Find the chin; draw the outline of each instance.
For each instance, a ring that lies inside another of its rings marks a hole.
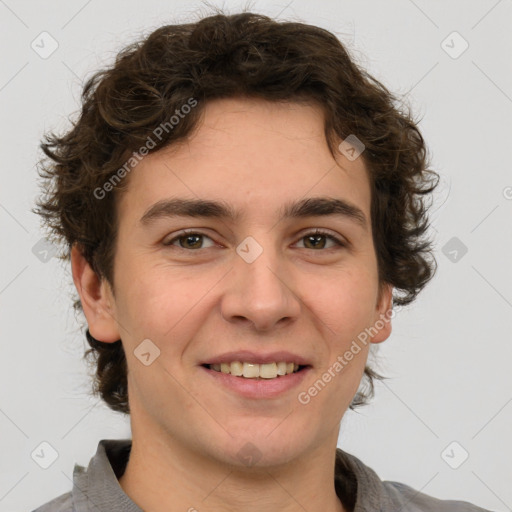
[[[240,467],[267,467],[285,464],[292,460],[306,449],[305,432],[300,429],[294,429],[292,433],[281,424],[278,428],[261,430],[255,429],[246,429],[239,435],[234,435],[225,440],[225,444],[221,451],[217,450],[218,456],[228,463]],[[295,434],[300,431],[300,435]]]

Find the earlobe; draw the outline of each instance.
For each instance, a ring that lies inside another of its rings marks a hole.
[[[393,295],[393,285],[386,283],[382,286],[376,309],[374,320],[372,327],[371,343],[379,343],[385,341],[390,336],[392,329],[391,319],[392,317]]]
[[[83,255],[75,243],[71,250],[71,261],[73,281],[79,294],[83,310],[86,317],[90,332],[93,337],[99,341],[110,343],[120,340],[120,336],[116,320],[112,294],[108,283],[104,280],[100,280]]]

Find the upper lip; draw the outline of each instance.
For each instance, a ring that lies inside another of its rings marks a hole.
[[[210,358],[201,362],[201,365],[211,364],[230,363],[236,361],[245,362],[255,364],[262,364],[276,362],[292,362],[302,366],[306,366],[312,364],[306,359],[296,354],[286,351],[279,351],[268,353],[257,353],[247,350],[241,350],[239,351],[227,352]]]

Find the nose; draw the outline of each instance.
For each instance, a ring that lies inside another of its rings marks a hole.
[[[297,318],[301,310],[301,301],[295,289],[293,276],[282,256],[269,244],[261,244],[263,251],[251,262],[238,254],[234,257],[234,267],[228,275],[225,289],[221,303],[221,312],[224,319],[232,323],[246,324],[256,331],[268,331],[291,323]]]

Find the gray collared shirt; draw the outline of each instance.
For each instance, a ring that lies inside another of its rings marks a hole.
[[[123,473],[128,460],[131,447],[131,439],[122,440],[101,440],[98,445],[97,452],[91,459],[87,468],[78,465],[74,467],[72,491],[58,497],[32,512],[144,512],[125,493],[117,480]],[[350,468],[357,481],[357,494],[354,512],[491,512],[464,501],[440,500],[422,493],[402,483],[389,481],[382,481],[372,469],[365,465],[356,457],[337,448],[336,453],[336,467],[335,484],[340,477],[339,473],[343,467]]]

